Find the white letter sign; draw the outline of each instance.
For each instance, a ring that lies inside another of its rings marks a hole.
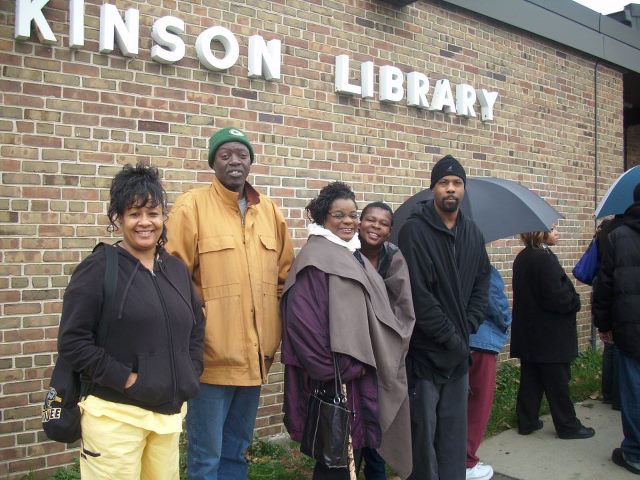
[[[404,97],[404,90],[403,86],[404,76],[402,72],[399,68],[387,65],[380,67],[380,102],[398,102]]]
[[[481,107],[481,120],[484,121],[489,120],[493,120],[493,107],[498,95],[498,92],[489,92],[485,89],[481,89],[477,91],[478,97]]]
[[[426,96],[429,89],[429,81],[427,76],[421,73],[413,71],[407,75],[407,105],[419,108],[428,108],[429,104]]]
[[[239,56],[239,47],[236,37],[227,29],[220,26],[215,26],[207,29],[200,34],[196,41],[196,52],[199,59],[204,66],[209,69],[215,71],[219,71],[228,69],[235,64]],[[222,59],[218,59],[213,53],[211,49],[211,41],[218,41],[223,47],[225,51],[225,55]]]
[[[151,34],[153,39],[157,44],[152,47],[151,52],[151,58],[159,63],[168,64],[174,63],[182,59],[185,54],[185,43],[179,35],[185,32],[185,25],[184,21],[178,18],[170,16],[159,18],[153,25]]]
[[[248,76],[252,78],[263,77],[263,71],[265,80],[278,80],[280,76],[281,50],[281,41],[276,38],[266,43],[261,35],[254,35],[249,38],[248,53]]]
[[[32,2],[29,0],[16,0],[15,21],[15,25],[14,38],[18,40],[25,40],[29,38],[31,34],[31,22],[34,22],[38,29],[38,35],[41,42],[47,44],[54,44],[56,39],[42,12],[42,10],[49,0],[35,0]]]
[[[430,110],[441,110],[445,113],[456,113],[455,105],[449,81],[447,79],[437,80],[435,85]]]
[[[457,115],[467,117],[477,117],[473,106],[476,101],[476,94],[475,90],[472,86],[465,84],[460,84],[456,86],[456,103]]]
[[[139,27],[139,11],[133,8],[126,10],[124,22],[114,5],[106,4],[101,5],[100,18],[99,52],[103,53],[111,53],[114,49],[114,37],[117,42],[120,49],[123,55],[129,57],[135,57],[138,53]]]

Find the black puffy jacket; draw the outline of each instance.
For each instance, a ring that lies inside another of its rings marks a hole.
[[[634,358],[640,358],[640,202],[636,202],[624,213],[624,224],[608,234],[609,246],[604,255],[597,280],[594,284],[592,312],[594,323],[599,330],[604,332],[613,331],[614,344],[626,354]]]
[[[96,346],[95,335],[102,311],[104,273],[106,262],[105,248],[114,248],[107,245],[101,245],[78,265],[65,292],[58,341],[58,351],[73,367],[94,384],[91,394],[109,401],[134,405],[152,411],[165,414],[179,413],[183,402],[195,396],[199,389],[199,377],[203,368],[203,348],[204,318],[202,306],[186,268],[180,260],[162,251],[156,258],[153,272],[143,267],[138,260],[122,248],[117,248],[119,256],[115,317],[110,319],[108,333],[104,347]],[[137,381],[128,389],[123,388],[131,371],[138,373]]]

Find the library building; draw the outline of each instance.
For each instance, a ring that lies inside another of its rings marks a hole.
[[[631,3],[617,13],[601,14],[570,0],[224,0],[0,0],[0,447],[0,479],[47,478],[80,456],[79,442],[68,444],[48,440],[42,428],[43,406],[58,353],[58,336],[64,294],[73,271],[99,242],[115,243],[123,234],[110,228],[108,210],[112,180],[125,164],[156,166],[168,196],[169,217],[180,194],[212,183],[216,177],[208,162],[210,136],[225,127],[243,131],[254,152],[247,181],[280,209],[296,254],[307,241],[309,222],[304,207],[331,181],[347,183],[355,194],[358,210],[373,201],[386,202],[394,211],[415,195],[430,188],[432,168],[440,158],[452,154],[465,169],[467,178],[492,177],[525,187],[557,210],[560,239],[553,250],[582,298],[577,327],[579,351],[601,345],[590,321],[590,286],[577,281],[570,272],[591,241],[598,222],[595,212],[610,186],[624,173],[640,163],[640,4]],[[262,386],[255,426],[256,437],[267,438],[287,435],[283,422],[284,370],[278,350]],[[505,280],[507,298],[512,299],[512,264],[523,245],[516,233],[485,243],[490,260]],[[498,358],[510,362],[508,343]]]

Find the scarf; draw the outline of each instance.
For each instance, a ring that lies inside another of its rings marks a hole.
[[[353,253],[361,247],[360,241],[358,235],[356,234],[347,242],[343,240],[336,235],[332,232],[322,226],[315,223],[312,223],[308,225],[309,238],[314,235],[321,236],[334,243],[341,246],[346,248]]]

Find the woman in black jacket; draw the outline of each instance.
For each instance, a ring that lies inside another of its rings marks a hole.
[[[164,250],[167,203],[157,169],[140,164],[135,167],[128,165],[114,177],[108,213],[111,228],[122,233],[122,239],[114,245],[100,244],[75,270],[65,292],[58,341],[59,354],[91,385],[90,394],[80,401],[82,437],[80,466],[82,479],[179,479],[178,442],[182,424],[184,402],[197,394],[202,366],[204,322],[202,307],[185,266]],[[97,346],[96,333],[103,308],[103,285],[107,249],[117,248],[118,258],[117,288],[105,340]]]
[[[526,435],[543,427],[538,416],[543,393],[546,395],[557,435],[563,439],[578,439],[591,437],[596,432],[591,428],[583,426],[576,416],[569,392],[570,364],[578,354],[576,316],[580,308],[580,297],[550,247],[557,243],[558,233],[554,225],[549,232],[533,232],[522,234],[521,239],[526,247],[517,255],[513,265],[513,316],[511,340],[511,357],[521,359],[520,382],[516,407],[519,434]]]

